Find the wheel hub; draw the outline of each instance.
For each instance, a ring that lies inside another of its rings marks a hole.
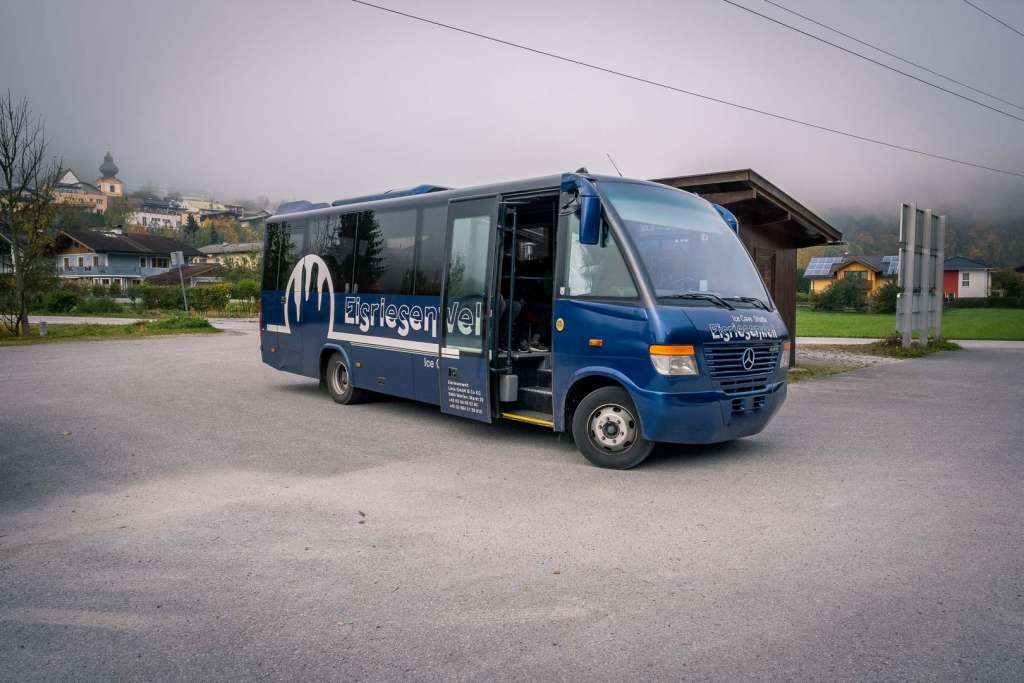
[[[600,448],[613,452],[619,452],[627,449],[636,441],[636,420],[628,410],[621,405],[609,404],[597,408],[591,415],[589,419],[589,430],[593,443]]]
[[[338,395],[342,395],[346,393],[348,386],[348,380],[346,368],[342,364],[338,364],[332,377],[335,391]]]

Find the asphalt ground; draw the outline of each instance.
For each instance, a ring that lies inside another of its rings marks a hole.
[[[569,441],[525,424],[484,425],[438,414],[436,408],[392,399],[338,407],[310,381],[261,366],[252,324],[226,323],[231,334],[0,348],[0,680],[328,679],[671,679],[1020,680],[1024,674],[1024,350],[971,348],[794,385],[782,411],[762,435],[714,448],[660,447],[644,465],[627,473],[588,466]]]

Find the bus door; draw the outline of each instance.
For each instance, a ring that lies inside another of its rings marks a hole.
[[[439,367],[441,409],[443,413],[461,416],[484,422],[491,422],[492,410],[490,383],[490,344],[488,328],[492,317],[490,309],[493,293],[494,266],[493,259],[498,207],[498,196],[451,201],[448,212],[447,265],[443,288],[441,337]]]

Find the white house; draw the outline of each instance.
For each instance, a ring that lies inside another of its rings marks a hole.
[[[943,293],[947,299],[972,298],[985,298],[989,296],[991,291],[991,269],[983,263],[958,256],[954,256],[945,259],[944,266]]]
[[[143,206],[133,212],[129,218],[129,222],[133,225],[137,225],[151,229],[164,228],[168,228],[179,229],[182,224],[182,211],[173,209],[167,209]]]

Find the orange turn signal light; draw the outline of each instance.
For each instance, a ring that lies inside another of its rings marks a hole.
[[[650,355],[683,356],[696,356],[693,345],[650,345],[649,349]]]
[[[591,347],[603,347],[603,339],[596,338],[592,338],[588,340],[588,345]]]
[[[791,350],[792,346],[792,341],[786,341],[784,342],[783,343],[783,351],[787,351]]]

